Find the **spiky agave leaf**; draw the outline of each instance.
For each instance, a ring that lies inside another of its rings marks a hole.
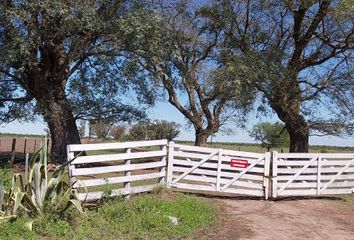
[[[18,214],[17,213],[17,210],[18,208],[21,204],[23,198],[25,194],[25,192],[15,192],[14,195],[14,205],[13,210],[12,210],[14,215]]]
[[[63,212],[70,208],[70,206],[74,206],[80,213],[84,213],[81,202],[79,200],[75,199],[70,199],[67,204],[66,206],[63,210]]]
[[[29,162],[29,173],[27,181],[29,183],[31,183],[33,179],[34,166],[36,162],[36,161],[40,155],[41,152],[43,147],[41,147],[32,157]]]

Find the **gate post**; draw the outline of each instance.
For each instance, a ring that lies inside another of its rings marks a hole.
[[[218,155],[217,174],[216,185],[216,190],[217,192],[220,191],[220,185],[221,173],[222,157],[222,150],[220,147]]]
[[[264,190],[264,194],[266,201],[269,197],[269,186],[270,168],[271,158],[271,154],[270,152],[266,152],[265,154],[264,171],[264,180],[263,184]]]
[[[167,180],[167,188],[171,188],[172,181],[173,169],[173,163],[174,147],[174,143],[172,140],[168,145],[168,162],[167,177],[166,182]]]
[[[277,198],[277,165],[278,159],[277,154],[279,154],[275,151],[273,151],[272,158],[272,198]]]

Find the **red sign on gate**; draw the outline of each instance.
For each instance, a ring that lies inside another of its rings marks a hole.
[[[240,168],[247,168],[248,166],[248,160],[242,159],[231,159],[230,164],[231,167]]]

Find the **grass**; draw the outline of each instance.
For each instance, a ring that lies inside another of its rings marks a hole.
[[[352,194],[350,195],[346,195],[342,197],[343,200],[350,205],[351,205],[352,210],[354,211],[354,195]]]
[[[34,219],[32,232],[24,226],[28,219],[22,217],[12,222],[0,224],[0,239],[192,239],[194,231],[212,224],[216,218],[216,206],[201,199],[196,197],[179,193],[163,193],[137,196],[126,202],[120,198],[106,202],[100,207],[89,210],[82,216],[73,213],[68,216],[61,217],[57,215],[46,215],[38,217]],[[176,217],[178,220],[178,225],[174,225],[168,217]]]
[[[12,172],[9,168],[5,167],[0,167],[0,183],[6,188],[4,189],[9,189],[11,187],[12,177]]]

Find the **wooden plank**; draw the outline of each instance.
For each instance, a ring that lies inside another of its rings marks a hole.
[[[209,148],[201,147],[186,145],[179,144],[175,144],[175,148],[177,148],[180,150],[174,150],[177,152],[191,151],[192,152],[200,152],[204,153],[209,154],[216,150],[215,148]],[[259,158],[265,155],[263,154],[261,154],[249,152],[239,151],[229,150],[223,149],[224,153],[224,155],[229,155],[233,157],[242,157]]]
[[[226,189],[235,182],[247,172],[251,170],[257,163],[258,162],[264,159],[264,157],[262,157],[258,159],[259,160],[251,164],[245,169],[243,170],[239,173],[231,180],[221,188],[221,191],[224,191]]]
[[[218,150],[214,150],[214,152],[213,152],[207,156],[203,158],[200,162],[198,162],[191,167],[193,168],[191,168],[187,171],[182,174],[177,178],[172,181],[172,183],[175,183],[182,179],[187,175],[194,171],[195,169],[199,167],[204,163],[210,159],[210,157],[211,157],[218,153]],[[175,160],[174,163],[176,162]]]
[[[317,190],[317,182],[298,182],[294,183],[289,184],[287,188],[288,189],[297,189],[302,188],[304,189],[309,188],[313,189],[312,188]],[[346,181],[334,182],[328,187],[333,188],[339,188],[337,187],[344,188],[342,187],[354,188],[354,178],[350,181]],[[326,183],[322,183],[321,182],[320,187],[324,185]],[[281,187],[281,184],[280,185]]]
[[[322,160],[321,155],[319,158],[318,156],[317,167],[317,187],[316,185],[317,189],[317,195],[320,195],[321,178],[321,158]]]
[[[196,161],[199,161],[194,159],[202,159],[208,155],[206,154],[194,153],[178,151],[175,151],[174,154],[174,158],[178,159],[183,158],[187,159],[186,158]],[[225,154],[223,154],[223,162],[230,162],[232,158],[241,158],[246,160],[250,163],[252,163],[257,160],[257,159],[249,157],[250,156],[225,156]],[[210,161],[215,161],[215,164],[218,160],[218,156],[214,156],[210,158]],[[262,165],[265,163],[261,162],[260,165]],[[223,151],[225,151],[224,149]]]
[[[129,191],[131,186],[130,183],[130,181],[125,182],[123,184],[124,188],[128,189]],[[128,166],[131,164],[131,160],[129,159],[128,159],[124,161],[124,164]],[[127,177],[131,176],[131,172],[129,171],[125,171],[124,175]],[[126,148],[126,152],[129,156],[131,154],[131,150],[129,147],[127,150]],[[126,199],[130,199],[131,195],[129,194],[127,194],[126,197]]]
[[[74,188],[78,188],[86,186],[87,187],[104,185],[108,184],[127,183],[138,181],[153,179],[161,177],[165,175],[165,172],[156,172],[158,173],[154,173],[135,175],[123,176],[115,177],[111,177],[102,179],[102,178],[98,179],[94,179],[82,180],[79,181],[74,184]],[[123,187],[127,189],[131,188],[131,186],[130,186],[128,187]]]
[[[100,162],[114,161],[132,159],[148,158],[153,157],[160,157],[166,155],[166,151],[160,150],[158,151],[138,152],[131,153],[111,154],[100,155],[86,156],[81,156],[75,159],[72,163],[73,164],[93,163]]]
[[[269,197],[269,181],[270,169],[271,153],[269,152],[268,151],[265,155],[264,173],[264,179],[263,184],[264,190],[264,194],[266,201]]]
[[[263,153],[255,153],[251,152],[237,151],[224,149],[224,155],[229,155],[231,157],[246,157],[258,159],[259,158],[265,157],[265,154]]]
[[[73,169],[72,172],[73,175],[76,176],[92,175],[99,174],[109,173],[126,171],[139,170],[153,168],[161,167],[167,164],[164,160],[159,162],[141,163],[137,164],[123,165],[119,165],[103,167],[82,168]]]
[[[277,172],[278,168],[278,154],[275,150],[272,155],[272,198],[277,198],[278,182],[278,176]]]
[[[164,175],[160,177],[159,181],[159,185],[160,183],[161,185],[165,183],[165,178],[166,166],[161,166],[163,167],[159,167],[161,168],[159,169],[161,173],[164,173]],[[167,152],[167,145],[164,145],[160,147],[161,151],[168,153]],[[166,162],[166,154],[160,158],[160,161]]]
[[[207,183],[215,184],[217,183],[217,179],[214,177],[200,176],[192,175],[188,175],[182,180],[187,180],[191,181]],[[233,186],[237,186],[251,188],[263,190],[263,185],[262,183],[258,183],[246,181],[237,181],[231,185]],[[219,184],[224,184],[228,183],[230,179],[220,178],[219,182],[221,183]],[[198,183],[195,183],[189,182],[189,184],[198,185]],[[174,175],[174,177],[178,177],[178,175]],[[215,190],[216,189],[212,190],[215,191]]]
[[[201,185],[197,185],[182,183],[176,183],[172,185],[173,187],[181,189],[185,189],[197,191],[214,191],[214,188],[211,186]],[[263,191],[261,190],[240,189],[233,188],[228,188],[226,192],[225,190],[226,193],[231,193],[241,195],[264,196],[263,195]]]
[[[230,188],[228,188],[223,192],[230,193],[244,195],[250,196],[254,196],[263,197],[264,196],[264,192],[263,190],[249,189]]]
[[[197,169],[193,171],[193,174],[207,175],[210,176],[216,176],[217,173],[213,170],[211,170]],[[258,181],[263,181],[263,176],[261,175],[245,174],[240,178],[243,179]],[[229,172],[221,171],[221,177],[225,177],[232,178],[235,176],[235,173]],[[185,172],[185,171],[190,168],[178,167],[174,167],[174,172]]]
[[[180,160],[174,159],[174,165],[189,166],[194,166],[196,162],[197,163],[201,163],[197,161],[196,161]],[[231,165],[221,164],[221,169],[224,170],[236,171],[240,171],[244,170],[241,168],[237,168],[229,166]],[[204,163],[199,166],[199,167],[206,168],[211,168],[216,170],[218,165],[217,163]],[[255,167],[251,169],[250,168],[249,172],[262,173],[264,173],[264,168],[262,167]],[[265,160],[260,160],[263,161]]]
[[[221,171],[223,154],[222,149],[219,149],[218,158],[216,178],[216,191],[220,191],[221,175]]]
[[[279,162],[278,160],[278,166],[282,167],[283,166],[296,166],[301,167],[308,163],[308,160],[300,161],[293,161],[289,160],[289,161],[280,160]],[[347,162],[351,160],[352,159],[344,160],[334,160],[322,159],[321,161],[323,166],[337,166],[335,165],[343,166],[347,164]],[[317,162],[315,162],[310,166],[317,166]]]
[[[215,188],[211,186],[201,185],[192,184],[182,183],[176,182],[178,183],[172,183],[171,186],[175,188],[184,189],[199,191],[209,191],[214,192],[215,190]]]
[[[314,189],[295,190],[288,190],[290,189],[285,190],[278,195],[280,196],[315,196],[317,195],[317,191],[316,188],[312,188]],[[349,189],[326,189],[323,193],[322,191],[321,195],[335,195],[348,194],[352,194],[353,192],[353,190],[348,188]]]
[[[169,188],[171,187],[173,171],[174,153],[174,143],[172,140],[169,144],[168,149],[168,161],[167,178],[167,187]]]
[[[312,158],[312,160],[307,163],[309,164],[307,164],[297,171],[295,175],[290,179],[289,179],[287,183],[282,186],[277,192],[278,194],[280,193],[292,182],[308,168],[318,157],[317,154],[316,156]]]
[[[349,158],[353,158],[354,156],[354,154],[352,153],[278,153],[278,158],[281,159],[302,159],[307,158],[311,159],[316,156],[320,156],[324,159],[333,158],[344,159]]]
[[[80,151],[103,150],[116,149],[123,149],[132,148],[145,147],[154,146],[167,145],[167,140],[152,140],[148,141],[135,141],[131,142],[111,143],[105,143],[85,144],[75,144],[69,145],[69,151],[75,151],[73,152]]]
[[[321,168],[321,172],[324,173],[336,173],[340,171],[341,171],[342,167],[330,167],[326,166],[325,168],[322,164]],[[302,168],[278,168],[278,173],[281,174],[294,174]],[[304,173],[302,174],[316,174],[317,176],[317,167],[313,168],[308,168],[302,172]],[[345,172],[350,173],[354,173],[354,165],[353,167],[349,167],[345,169]]]
[[[312,181],[316,181],[317,179],[317,175],[313,174],[314,175],[301,175],[296,179],[299,180]],[[349,174],[347,175],[342,175],[337,178],[339,180],[346,180],[354,179],[354,174]],[[287,181],[293,177],[293,175],[281,175],[283,176],[278,176],[278,181]],[[330,180],[334,175],[332,174],[330,175],[321,175],[321,180]]]
[[[141,186],[131,187],[130,190],[126,189],[116,189],[112,190],[112,192],[110,196],[116,196],[129,194],[134,194],[152,191],[155,188],[159,186],[159,184],[155,184],[153,185]],[[88,193],[77,193],[77,197],[78,197],[80,201],[85,201],[87,202],[97,200],[101,198],[103,194],[103,192],[90,192]]]

